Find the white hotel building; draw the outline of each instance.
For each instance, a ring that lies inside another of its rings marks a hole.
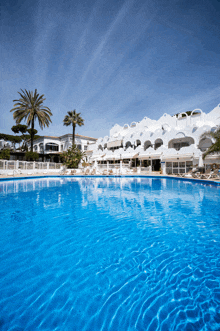
[[[201,109],[195,109],[189,116],[185,113],[181,113],[176,116],[171,116],[165,113],[160,119],[155,120],[145,117],[142,121],[124,125],[123,127],[117,124],[110,130],[110,135],[103,138],[99,138],[96,143],[88,146],[88,150],[92,155],[88,157],[90,162],[95,162],[99,164],[116,164],[122,162],[131,165],[145,167],[151,166],[152,171],[157,171],[161,170],[165,174],[171,174],[184,173],[196,166],[202,165],[202,154],[208,147],[212,145],[213,141],[209,138],[201,139],[201,135],[205,132],[211,130],[216,130],[217,126],[220,126],[220,104],[210,112],[206,114]],[[220,156],[216,154],[205,157],[205,167],[209,167],[210,165],[215,163],[220,165]]]
[[[59,162],[59,156],[63,151],[67,151],[72,145],[72,134],[66,134],[64,135],[59,137],[55,136],[43,136],[35,140],[34,141],[33,151],[38,153],[40,157],[40,161],[46,161]],[[93,144],[98,140],[95,138],[89,137],[82,135],[76,134],[75,137],[75,143],[78,149],[79,149],[84,152],[88,150],[88,145]],[[29,142],[28,148],[30,149],[30,144]]]

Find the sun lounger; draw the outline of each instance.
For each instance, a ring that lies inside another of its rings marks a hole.
[[[8,173],[7,171],[7,176],[14,176],[14,172],[13,171],[9,171]]]
[[[216,169],[210,173],[205,179],[220,179],[219,174],[219,169]]]
[[[96,169],[92,169],[91,173],[89,174],[94,175],[96,174]]]
[[[213,171],[211,169],[207,169],[209,170],[205,170],[207,171],[203,174],[201,176],[202,179],[206,179],[210,176]]]
[[[88,169],[87,168],[84,174],[87,175],[91,174],[90,173],[90,170]]]
[[[193,178],[197,179],[195,178],[199,179],[201,175],[200,172],[199,172],[196,170],[191,170],[185,174],[180,174],[180,177],[189,178]]]

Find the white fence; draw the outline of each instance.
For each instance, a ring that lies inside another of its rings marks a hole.
[[[18,161],[4,160],[0,160],[0,173],[5,174],[9,172],[13,172],[18,174],[21,173],[26,174],[31,172],[34,173],[59,172],[63,164],[59,163],[43,162],[34,162],[22,161],[16,160]]]

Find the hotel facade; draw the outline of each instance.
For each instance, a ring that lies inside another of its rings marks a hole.
[[[174,116],[165,113],[160,119],[155,120],[145,117],[141,122],[134,122],[121,126],[116,123],[110,131],[110,135],[98,139],[95,144],[88,145],[87,160],[92,163],[103,164],[115,164],[119,163],[126,164],[130,166],[139,166],[142,168],[147,168],[153,171],[160,171],[164,174],[172,174],[185,173],[194,167],[199,166],[203,166],[202,154],[211,146],[213,142],[211,138],[200,138],[203,133],[211,130],[215,131],[220,124],[220,104],[209,113],[205,113],[200,109],[193,110],[190,115],[184,112]],[[204,161],[204,166],[207,168],[214,164],[220,164],[220,155],[214,154],[206,157]]]
[[[43,136],[35,140],[34,139],[34,143],[33,150],[39,154],[41,162],[42,161],[48,162],[46,161],[59,162],[60,160],[60,155],[63,151],[67,151],[72,145],[72,134],[66,134],[59,137],[53,136]],[[76,134],[75,137],[75,144],[79,150],[83,152],[87,151],[90,144],[94,144],[97,140],[96,138],[89,137],[82,135]],[[28,146],[28,147],[30,151],[30,142]]]

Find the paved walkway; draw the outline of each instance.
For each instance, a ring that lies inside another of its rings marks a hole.
[[[37,173],[32,175],[24,174],[17,174],[13,176],[2,175],[1,173],[0,178],[1,179],[7,178],[7,179],[21,178],[42,177],[59,176],[63,176],[56,172],[48,172],[47,174],[43,174]],[[153,172],[150,174],[147,172],[140,172],[142,173],[133,172],[135,173],[124,175],[121,176],[156,176],[160,177],[161,176],[165,176],[157,172]],[[70,177],[79,176],[92,177],[92,175],[83,175],[85,174],[81,172],[76,175],[64,175]],[[220,178],[218,179],[198,179],[200,180],[205,182],[207,181],[220,182]],[[166,177],[171,178],[173,177],[176,178],[188,179],[192,179],[194,178],[186,177],[186,178],[173,175],[170,175]],[[97,176],[101,176],[103,175],[99,175]],[[193,179],[196,180],[198,180],[197,179]]]

